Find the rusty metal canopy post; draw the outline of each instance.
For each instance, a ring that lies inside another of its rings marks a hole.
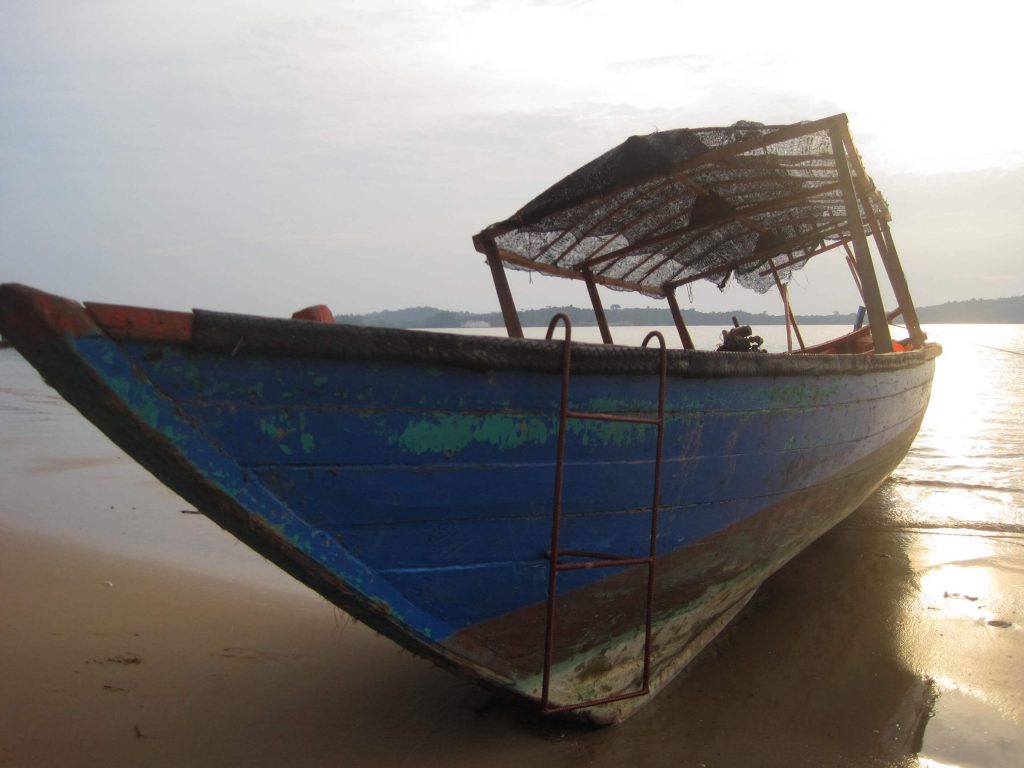
[[[875,353],[892,353],[892,342],[877,280],[873,265],[861,215],[857,196],[847,159],[844,140],[845,126],[834,125],[829,130],[837,172],[839,177],[853,240],[853,248],[864,293]]]
[[[484,239],[482,244],[487,262],[490,268],[507,332],[509,337],[520,338],[524,336],[516,308],[511,293],[504,267],[495,244],[492,239]]]
[[[773,263],[769,262],[772,267],[771,271],[774,275],[778,290],[783,303],[784,315],[786,321],[787,343],[787,351],[792,353],[793,349],[792,337],[794,333],[801,350],[804,350],[806,347],[790,302],[787,285],[781,279]]]
[[[695,347],[677,302],[674,289],[666,292],[666,297],[673,319],[675,325],[684,349],[691,350],[695,349]]]
[[[863,301],[864,294],[862,284],[859,276],[853,254],[848,252],[846,256],[846,262],[850,270],[853,281],[862,300]]]
[[[905,275],[888,224],[882,220],[879,225],[888,256],[891,261],[893,268],[890,274],[890,280],[895,280],[893,287],[897,295],[904,320],[915,344],[923,344],[927,338],[927,334],[922,330],[915,306],[911,297]],[[885,267],[889,270],[888,260]]]
[[[906,324],[915,343],[923,343],[925,335],[921,329],[905,275],[888,226],[884,219],[879,220],[870,205],[867,184],[867,176],[853,142],[847,125],[844,130],[844,144],[858,177],[857,191],[863,202],[869,225],[874,235],[879,253]]]
[[[613,344],[613,340],[596,284],[593,278],[593,274],[589,269],[584,271],[584,277],[593,308],[600,330],[603,342],[606,344]]]

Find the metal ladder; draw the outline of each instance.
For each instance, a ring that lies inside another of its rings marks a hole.
[[[578,411],[569,409],[569,391],[571,360],[571,322],[566,314],[558,313],[551,320],[545,337],[550,340],[559,321],[564,324],[565,332],[562,362],[562,379],[551,541],[546,557],[549,561],[548,592],[541,708],[544,713],[553,713],[585,708],[650,694],[650,684],[652,622],[664,433],[664,409],[667,374],[667,351],[665,341],[660,331],[652,331],[645,338],[642,346],[646,348],[653,338],[660,344],[660,373],[657,417]],[[566,430],[568,419],[577,419],[652,425],[657,428],[657,439],[651,511],[650,541],[648,555],[643,557],[565,549],[560,548]],[[629,566],[647,565],[647,577],[643,670],[641,687],[600,698],[561,706],[550,706],[551,667],[553,662],[558,574],[563,571]],[[567,557],[573,559],[568,562],[562,560]]]

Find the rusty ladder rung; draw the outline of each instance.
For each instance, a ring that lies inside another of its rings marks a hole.
[[[582,570],[598,568],[645,564],[652,562],[652,557],[635,557],[604,553],[575,551],[577,550],[560,550],[559,557],[572,557],[589,558],[584,560],[569,562],[556,562],[554,567],[559,571]],[[546,557],[550,559],[550,551],[545,553]]]
[[[645,349],[653,338],[660,343],[660,374],[657,418],[640,415],[569,410],[568,401],[571,361],[571,324],[567,315],[558,312],[550,321],[546,338],[550,340],[558,322],[563,321],[565,328],[562,367],[562,386],[557,450],[551,545],[545,556],[549,561],[548,596],[541,706],[544,713],[564,712],[646,695],[650,692],[650,667],[655,571],[664,432],[664,408],[667,373],[667,348],[661,332],[651,331],[642,342]],[[657,438],[649,554],[643,557],[577,550],[563,550],[559,548],[562,502],[566,425],[569,418],[650,425],[657,427]],[[622,692],[601,698],[555,707],[550,706],[551,669],[553,661],[557,591],[557,573],[565,571],[631,566],[646,565],[648,570],[645,616],[645,632],[642,683],[639,689]],[[563,562],[564,557],[582,559]]]
[[[656,426],[660,423],[660,419],[647,417],[606,413],[575,411],[568,411],[566,414],[567,418],[571,418],[589,420],[597,420],[624,423],[631,423],[644,424]]]

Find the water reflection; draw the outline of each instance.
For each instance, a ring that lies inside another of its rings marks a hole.
[[[917,541],[913,551],[914,568],[919,578],[919,599],[922,608],[929,610],[943,610],[948,614],[955,614],[972,620],[979,617],[978,611],[984,608],[991,593],[993,577],[987,567],[993,551],[991,542],[987,537],[978,535],[922,535]]]
[[[944,326],[931,330],[933,336],[941,336],[945,352],[939,360],[929,410],[916,443],[894,477],[905,483],[929,486],[944,491],[934,500],[926,494],[915,500],[918,509],[930,504],[930,508],[921,510],[919,522],[935,524],[962,519],[994,525],[1021,526],[1022,468],[1021,459],[1024,455],[1024,436],[1016,418],[1024,399],[1024,326]]]
[[[909,562],[917,580],[916,594],[905,609],[907,631],[900,650],[908,665],[933,677],[937,699],[922,742],[921,766],[1017,766],[1024,747],[1024,700],[1018,661],[1024,652],[1021,623],[1024,618],[1024,519],[1022,515],[1024,436],[1016,418],[1024,401],[1024,329],[1020,326],[945,326],[931,331],[942,339],[946,354],[939,359],[931,406],[917,441],[889,487],[891,511],[887,524],[912,532]]]

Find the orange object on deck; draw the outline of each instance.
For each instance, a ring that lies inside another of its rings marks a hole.
[[[321,304],[308,307],[295,312],[292,316],[293,319],[314,321],[331,324],[334,324],[334,317],[330,310],[326,305]]]

